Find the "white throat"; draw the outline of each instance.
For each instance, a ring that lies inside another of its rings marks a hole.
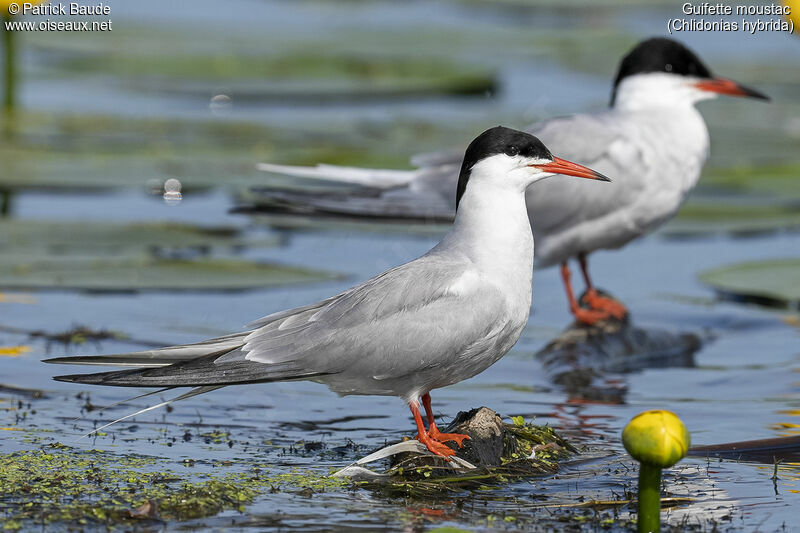
[[[699,101],[715,98],[716,94],[696,88],[691,79],[684,76],[665,73],[648,73],[630,76],[622,80],[617,87],[613,108],[624,111],[637,111],[645,109],[691,107]]]
[[[527,309],[530,305],[534,244],[525,201],[525,186],[510,179],[506,183],[498,182],[498,177],[479,176],[480,169],[473,169],[473,175],[459,204],[454,223],[450,231],[436,248],[465,255],[483,277],[499,287],[513,299],[524,298],[528,303],[520,302]]]

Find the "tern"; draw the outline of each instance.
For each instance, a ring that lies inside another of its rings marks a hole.
[[[622,59],[613,85],[610,108],[601,112],[557,118],[530,126],[527,130],[563,156],[611,176],[619,186],[606,187],[566,180],[554,180],[528,191],[527,204],[535,240],[537,268],[560,264],[570,311],[580,323],[589,324],[612,317],[624,318],[628,311],[619,301],[600,295],[590,279],[587,256],[595,250],[620,248],[632,240],[651,232],[675,215],[698,180],[709,151],[709,136],[706,124],[693,104],[723,94],[769,100],[764,94],[725,78],[715,77],[697,55],[676,40],[653,37],[638,44]],[[321,179],[360,185],[354,192],[325,194],[267,190],[262,193],[279,210],[309,214],[427,220],[451,219],[453,215],[452,191],[456,184],[461,159],[457,151],[418,155],[411,160],[416,170],[386,170],[331,166],[301,167],[261,163],[260,170],[287,175]],[[590,308],[583,308],[575,298],[570,281],[569,258],[579,261],[586,287],[583,300]]]
[[[481,372],[501,358],[515,344],[527,322],[531,307],[534,243],[525,202],[525,190],[534,183],[557,173],[608,182],[602,174],[552,155],[542,142],[530,134],[498,126],[486,131],[473,140],[464,155],[456,193],[456,215],[451,229],[435,247],[419,258],[385,272],[335,296],[313,304],[269,315],[252,323],[249,330],[192,344],[117,355],[63,357],[46,360],[52,363],[119,365],[138,367],[126,370],[54,377],[61,381],[100,385],[167,388],[194,387],[172,402],[229,385],[294,380],[310,380],[322,383],[338,394],[388,395],[399,396],[409,405],[416,423],[419,441],[435,454],[446,457],[456,453],[443,442],[454,441],[460,446],[467,435],[439,433],[434,418],[429,391],[462,381]],[[428,430],[424,426],[419,407],[420,397],[427,416]]]

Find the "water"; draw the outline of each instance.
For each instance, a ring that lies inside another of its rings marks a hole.
[[[288,530],[427,530],[446,525],[483,530],[581,526],[576,518],[541,509],[541,505],[573,504],[580,499],[615,500],[635,485],[635,473],[618,440],[622,428],[633,415],[650,407],[674,410],[685,421],[695,444],[711,444],[796,434],[800,409],[798,330],[780,312],[719,302],[696,278],[701,270],[740,261],[797,255],[799,234],[780,231],[742,240],[715,233],[684,241],[656,235],[618,251],[593,254],[592,267],[597,283],[628,304],[636,326],[699,334],[707,340],[690,368],[652,368],[619,377],[629,390],[622,405],[571,403],[565,391],[548,380],[534,354],[561,331],[570,320],[557,270],[535,271],[532,317],[521,339],[506,357],[476,378],[433,393],[434,409],[447,421],[460,410],[486,405],[505,416],[520,415],[557,428],[586,449],[584,459],[565,466],[558,474],[509,484],[492,490],[421,501],[385,497],[367,490],[317,492],[310,498],[295,491],[264,492],[244,509],[185,523],[180,527]],[[0,298],[0,346],[28,345],[32,350],[17,357],[0,357],[0,384],[44,391],[40,399],[0,390],[0,428],[0,453],[29,449],[56,441],[79,448],[164,457],[167,467],[189,478],[220,471],[222,461],[267,463],[275,473],[300,468],[325,473],[413,432],[408,409],[395,397],[338,397],[319,384],[299,382],[230,387],[176,404],[171,412],[149,412],[93,438],[77,439],[100,422],[149,405],[149,398],[74,422],[86,400],[75,395],[88,390],[93,405],[107,405],[140,392],[51,382],[52,375],[72,371],[39,363],[39,359],[65,355],[121,352],[143,348],[142,342],[176,344],[228,333],[265,314],[328,297],[388,268],[419,256],[436,243],[438,236],[335,228],[324,231],[281,231],[283,246],[242,251],[240,257],[329,270],[345,274],[341,279],[275,289],[227,293],[178,293],[96,294],[55,291],[24,293],[28,304]],[[270,31],[297,41],[365,28],[407,31],[417,25],[454,32],[542,29],[551,26],[570,32],[583,26],[616,29],[623,35],[658,32],[668,8],[617,8],[607,17],[576,17],[559,9],[512,18],[499,9],[456,2],[398,4],[383,2],[301,3],[241,1],[222,10],[217,3],[195,3],[190,11],[159,3],[111,3],[113,19],[120,28],[150,25],[187,36],[196,23],[218,36],[230,36],[233,50],[240,42],[270,44]],[[616,55],[599,54],[598,66],[587,70],[536,52],[518,44],[506,56],[486,48],[474,60],[496,67],[503,91],[491,97],[456,97],[320,104],[238,103],[234,93],[232,111],[214,120],[326,131],[325,123],[357,125],[377,120],[389,128],[402,121],[450,122],[438,129],[445,140],[462,125],[513,117],[519,125],[538,117],[604,105]],[[666,474],[668,492],[695,499],[667,512],[669,523],[772,532],[795,523],[793,510],[800,502],[800,469],[795,464],[780,464],[776,480],[772,465],[688,458]],[[136,88],[99,74],[68,76],[43,60],[47,44],[70,36],[30,36],[22,98],[26,111],[49,114],[74,113],[123,117],[164,117],[178,122],[210,119],[208,100]],[[181,203],[172,206],[136,187],[91,193],[20,189],[14,196],[13,217],[23,220],[79,220],[127,222],[166,220],[196,224],[231,225],[253,234],[271,231],[229,212],[235,191],[221,186],[208,191],[185,191]],[[685,35],[711,64],[747,66],[778,55],[796,68],[798,43],[783,34],[751,39],[734,60],[726,54],[736,35]],[[64,332],[78,325],[124,332],[131,340],[106,340],[75,346],[32,337],[22,331]],[[301,442],[323,442],[323,451],[305,451]],[[201,436],[214,429],[228,434],[218,442]],[[317,133],[309,142],[327,142],[335,134]],[[410,141],[396,149],[406,154],[420,148]],[[785,150],[780,157],[796,164],[797,152]],[[749,102],[719,103],[709,106],[746,106]],[[238,154],[244,166],[259,159]]]

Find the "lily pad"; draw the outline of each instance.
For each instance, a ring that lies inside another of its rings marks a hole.
[[[445,145],[455,132],[423,121],[403,121],[380,127],[378,135],[373,128],[357,128],[337,122],[302,126],[297,125],[274,128],[245,122],[125,118],[102,115],[62,115],[20,111],[15,116],[15,136],[0,145],[0,158],[4,166],[0,176],[0,189],[97,190],[134,187],[145,189],[152,179],[163,183],[168,178],[179,178],[185,192],[211,187],[244,188],[262,183],[265,174],[256,169],[256,163],[262,161],[304,165],[325,161],[331,164],[373,166],[393,168],[407,166],[410,155],[426,148]]]
[[[70,255],[45,257],[37,256],[28,259],[18,257],[0,258],[0,287],[18,289],[62,289],[109,292],[164,291],[234,291],[332,279],[337,275],[324,271],[231,259],[169,259],[145,256],[128,256],[109,258],[101,258]]]
[[[66,46],[60,41],[37,39],[38,48],[46,57],[59,59],[48,62],[50,67],[67,74],[112,76],[125,84],[126,88],[156,89],[194,93],[206,98],[223,87],[238,98],[301,98],[317,99],[331,96],[352,101],[365,97],[400,97],[418,94],[480,94],[493,89],[495,84],[492,70],[487,67],[426,55],[410,54],[403,48],[396,48],[393,54],[372,52],[372,46],[339,54],[323,44],[311,45],[276,36],[240,38],[242,45],[228,45],[212,49],[192,35],[174,47],[165,46],[154,52],[149,46],[141,44],[143,38],[138,32],[122,31],[108,34],[102,44],[90,48],[86,44],[94,41],[93,36],[76,36],[77,43]],[[172,40],[151,29],[152,37],[161,43]],[[409,41],[414,37],[406,34]]]
[[[701,281],[715,289],[720,296],[731,300],[774,307],[799,309],[800,305],[800,258],[790,258],[765,261],[746,262],[704,271],[699,276]]]
[[[739,202],[720,203],[719,201],[691,201],[681,209],[677,217],[660,231],[661,235],[671,238],[699,237],[713,233],[724,233],[744,237],[786,230],[800,229],[800,209],[790,204],[782,205],[776,202],[771,204],[755,203],[746,204]]]
[[[45,253],[68,254],[84,253],[89,254],[101,254],[140,253],[144,250],[157,251],[210,250],[216,248],[238,249],[244,247],[278,246],[280,239],[276,236],[266,236],[259,238],[242,237],[240,229],[230,226],[206,227],[175,223],[146,223],[124,224],[80,222],[55,222],[20,220],[0,220],[0,253],[10,257],[16,253],[40,251]]]
[[[800,200],[800,162],[777,165],[745,165],[729,168],[713,168],[704,174],[697,191],[701,193],[710,188],[725,189],[731,192],[749,194],[757,193],[774,195],[784,201],[789,200]]]

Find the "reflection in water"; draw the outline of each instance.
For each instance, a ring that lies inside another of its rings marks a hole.
[[[224,116],[229,115],[233,106],[232,99],[228,95],[222,94],[218,94],[211,98],[209,105],[209,108],[212,114],[216,116]]]
[[[700,457],[724,458],[740,461],[760,462],[771,464],[790,461],[800,461],[800,436],[793,436],[754,440],[702,446],[695,446],[690,449],[689,455]]]
[[[701,337],[692,333],[676,333],[659,329],[645,329],[633,326],[632,321],[612,319],[589,326],[575,322],[536,354],[551,381],[565,388],[571,402],[623,403],[627,392],[627,385],[624,379],[608,373],[626,373],[647,368],[694,367],[694,354],[702,345]]]

